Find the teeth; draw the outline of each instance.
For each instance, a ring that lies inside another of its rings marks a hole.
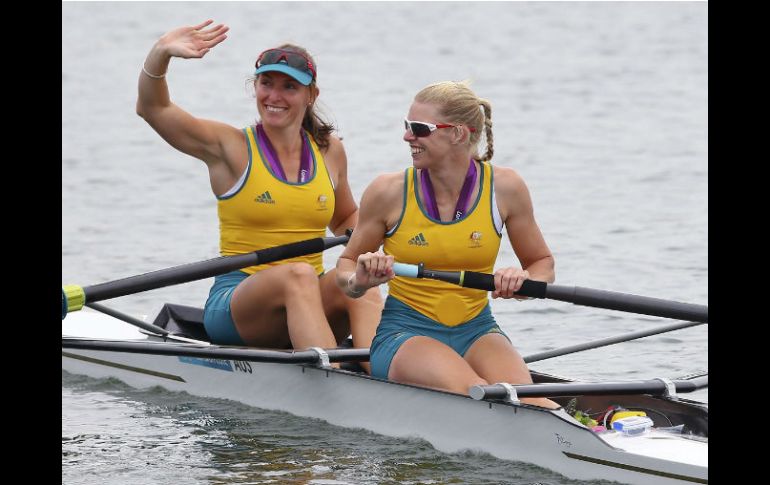
[[[273,106],[266,105],[266,110],[272,112],[279,112],[284,111],[287,109]]]
[[[414,154],[420,153],[424,151],[424,149],[419,147],[413,147],[415,146],[411,147],[411,153]]]

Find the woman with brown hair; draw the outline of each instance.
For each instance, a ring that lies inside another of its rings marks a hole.
[[[212,190],[217,200],[220,225],[220,254],[233,255],[325,235],[327,227],[337,236],[356,225],[359,213],[347,179],[347,160],[341,140],[333,135],[334,127],[319,116],[314,105],[319,95],[316,64],[306,49],[288,44],[266,50],[258,56],[253,79],[259,123],[242,129],[220,122],[194,117],[171,101],[166,76],[171,58],[201,58],[226,38],[227,26],[208,20],[198,25],[177,28],[163,35],[150,50],[139,77],[137,112],[161,137],[178,150],[202,161],[207,167]],[[214,343],[284,348],[334,347],[352,332],[355,347],[369,347],[383,303],[376,288],[359,301],[349,298],[335,285],[335,270],[324,272],[321,253],[252,267],[216,277],[205,307],[204,326]]]

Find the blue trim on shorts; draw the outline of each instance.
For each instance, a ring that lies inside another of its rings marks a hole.
[[[453,327],[449,327],[429,318],[397,299],[389,295],[386,300],[381,319],[370,348],[370,360],[372,375],[376,377],[387,379],[388,373],[393,358],[400,347],[407,339],[416,336],[425,336],[433,338],[447,345],[456,351],[460,356],[464,356],[470,347],[481,337],[489,333],[499,333],[509,339],[497,324],[491,312],[489,302],[477,316],[468,321]]]
[[[216,344],[246,346],[236,328],[232,317],[230,305],[235,287],[251,275],[239,270],[236,270],[222,275],[216,276],[204,308],[204,316],[203,321],[205,329],[210,338],[211,342]]]

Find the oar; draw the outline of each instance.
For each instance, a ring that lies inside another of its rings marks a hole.
[[[525,363],[531,363],[585,350],[593,349],[618,343],[625,342],[649,336],[704,324],[700,322],[679,322],[646,330],[642,330],[582,343],[542,352],[524,357]]]
[[[525,280],[521,288],[516,294],[529,297],[550,299],[568,302],[578,305],[677,319],[708,323],[708,310],[707,306],[602,290],[581,287],[556,285],[532,280]],[[422,264],[417,265],[396,263],[392,266],[396,275],[417,278],[429,278],[456,284],[465,287],[491,291],[495,290],[494,275],[470,271],[437,271],[424,268]]]
[[[670,392],[667,382],[661,379],[652,379],[643,381],[584,383],[579,382],[569,383],[552,383],[517,385],[512,386],[515,390],[518,397],[547,397],[597,395],[632,395],[639,394],[664,395]],[[505,386],[498,384],[493,385],[475,386],[470,388],[469,393],[471,397],[477,400],[486,399],[505,399],[510,394]],[[669,381],[674,385],[676,393],[687,393],[708,387],[708,375],[693,379]]]
[[[182,283],[203,279],[247,267],[320,252],[324,250],[348,242],[350,233],[342,236],[315,238],[264,249],[241,255],[225,256],[155,271],[86,287],[74,285],[66,285],[62,287],[62,320],[68,312],[79,310],[85,304]]]
[[[158,335],[163,336],[169,335],[169,332],[163,328],[150,323],[145,322],[136,318],[116,310],[97,303],[89,302],[86,306],[120,320]]]
[[[235,360],[261,362],[303,364],[314,364],[322,361],[322,356],[315,350],[278,350],[209,345],[121,340],[98,340],[62,337],[62,348],[121,352],[160,355],[195,357],[210,359]],[[365,362],[369,360],[369,349],[363,348],[349,348],[347,349],[323,349],[330,362]]]

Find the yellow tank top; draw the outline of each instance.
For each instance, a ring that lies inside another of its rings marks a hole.
[[[493,170],[489,163],[480,163],[481,185],[476,199],[468,213],[459,221],[441,222],[430,217],[417,193],[417,172],[412,166],[405,171],[405,187],[404,208],[398,223],[386,236],[383,249],[386,254],[393,255],[397,262],[412,264],[424,263],[426,268],[448,271],[469,270],[488,273],[492,272],[499,248],[502,235],[497,231],[493,219]],[[486,291],[464,288],[448,283],[434,280],[397,277],[389,282],[389,294],[426,316],[447,326],[455,326],[476,317],[489,301]]]
[[[313,168],[311,179],[304,183],[292,183],[281,180],[274,175],[264,155],[256,142],[254,127],[248,127],[244,129],[247,139],[249,158],[244,181],[234,194],[218,197],[218,213],[220,224],[220,252],[222,256],[242,254],[270,247],[317,237],[324,237],[335,208],[334,188],[322,154],[312,137],[303,130],[302,134],[309,142],[312,156]],[[241,271],[252,274],[268,267],[293,262],[306,262],[314,266],[318,274],[324,273],[322,254],[318,253],[246,268]]]

